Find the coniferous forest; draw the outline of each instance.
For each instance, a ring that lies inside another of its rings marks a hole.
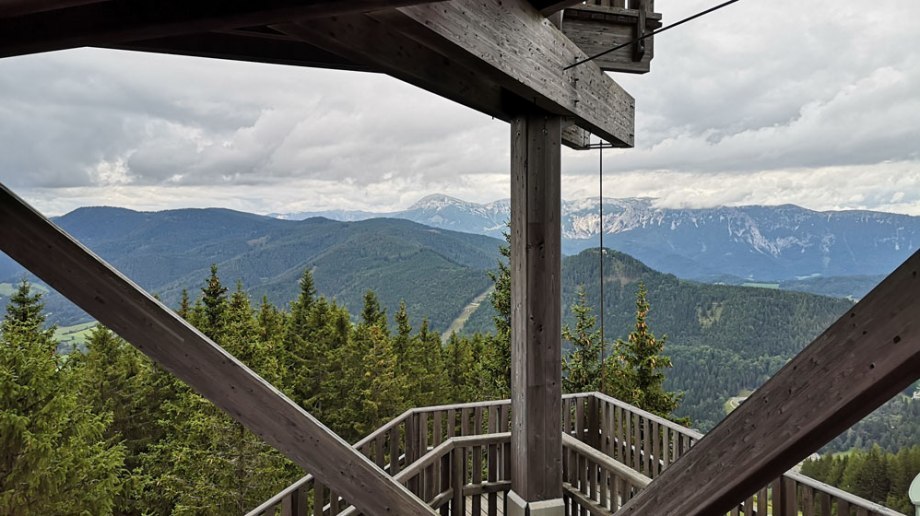
[[[304,474],[298,467],[106,328],[97,325],[83,349],[59,353],[53,327],[47,327],[41,296],[24,279],[10,299],[0,332],[0,514],[240,514],[256,506]],[[254,303],[238,282],[232,289],[222,283],[215,265],[197,295],[183,294],[176,312],[351,443],[412,407],[509,397],[510,373],[510,285],[507,266],[496,272],[494,332],[451,337],[445,342],[424,321],[414,329],[404,303],[394,315],[386,314],[373,290],[365,293],[362,311],[354,317],[335,301],[317,295],[309,269],[303,273],[297,298],[284,310],[263,299]],[[578,327],[564,329],[574,352],[565,364],[568,392],[599,389],[667,417],[678,405],[680,397],[662,388],[667,361],[661,354],[663,341],[655,338],[645,322],[648,306],[643,290],[637,298],[635,332],[617,346],[623,352],[599,362],[599,337],[586,307],[577,308]],[[586,372],[605,379],[599,386],[586,376]]]

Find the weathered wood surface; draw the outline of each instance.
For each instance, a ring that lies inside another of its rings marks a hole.
[[[244,0],[111,0],[68,7],[62,3],[60,8],[49,10],[44,8],[39,12],[0,19],[0,57],[86,46],[104,46],[131,41],[268,24],[287,20],[312,18],[385,9],[435,0],[263,0],[256,2]]]
[[[578,125],[621,147],[631,147],[634,141],[634,99],[592,62],[565,72],[561,69],[586,55],[525,0],[505,0],[501,2],[480,2],[469,0],[453,0],[428,6],[421,5],[364,15],[336,17],[275,26],[277,30],[293,35],[356,63],[361,63],[477,110],[509,122],[525,108],[538,108],[570,118]]]
[[[670,514],[703,515],[723,513],[761,487],[765,479],[777,477],[842,432],[920,377],[920,256],[917,252],[792,360],[671,467],[666,470],[642,493],[623,509],[625,514]]]
[[[367,66],[358,64],[302,41],[288,38],[278,38],[239,31],[233,32],[213,32],[158,38],[110,45],[107,47],[115,49],[244,61],[369,72],[375,71]]]
[[[561,415],[561,311],[560,302],[561,242],[560,144],[561,122],[560,117],[531,114],[514,119],[511,125],[511,218],[512,336],[512,490],[524,500],[530,502],[560,498],[562,484],[560,419]]]
[[[251,370],[27,205],[0,184],[0,249],[92,316],[128,341],[324,483],[331,486],[367,514],[397,514],[428,515],[435,513],[375,465]]]
[[[564,67],[575,62],[585,54],[548,20],[525,0],[504,0],[500,2],[484,2],[477,0],[452,0],[448,2],[399,8],[397,12],[416,23],[410,26],[410,36],[441,48],[450,47],[452,60],[486,65],[484,70],[510,92],[548,112],[573,118],[578,125],[618,146],[632,147],[634,139],[634,99],[592,62],[563,72]],[[391,15],[386,21],[395,23]]]
[[[540,12],[545,15],[549,15],[571,6],[577,5],[582,3],[582,0],[530,0],[531,5]]]
[[[638,27],[643,27],[647,33],[661,26],[661,14],[649,13],[644,10],[593,6],[589,4],[565,9],[562,25],[563,33],[587,55],[592,56],[633,40],[639,37]],[[635,59],[633,44],[597,58],[593,62],[603,70],[607,71],[631,73],[647,73],[650,69],[651,61],[654,56],[654,37],[643,40],[640,44],[644,45],[644,52],[639,60]]]

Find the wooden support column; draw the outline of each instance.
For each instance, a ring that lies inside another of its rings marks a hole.
[[[509,505],[509,514],[562,515],[561,420],[561,303],[560,294],[561,248],[560,207],[561,117],[532,112],[513,118],[511,126],[511,226],[512,312],[512,489]]]

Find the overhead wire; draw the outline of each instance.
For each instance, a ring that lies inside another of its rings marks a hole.
[[[671,29],[721,9],[741,0],[728,0],[728,1],[700,12],[667,26],[662,27],[632,40],[578,61],[563,68],[563,72],[580,65],[591,61],[610,53],[624,48]]]

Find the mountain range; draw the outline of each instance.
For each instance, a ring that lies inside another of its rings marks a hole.
[[[486,236],[447,231],[397,219],[378,219],[355,222],[341,222],[318,218],[299,221],[289,221],[223,209],[190,209],[155,212],[140,212],[118,208],[81,208],[53,221],[145,289],[160,296],[168,304],[175,307],[183,288],[194,298],[208,276],[211,263],[219,266],[219,274],[229,288],[241,281],[255,301],[264,296],[277,306],[286,306],[298,294],[298,280],[306,268],[311,268],[318,291],[348,307],[354,314],[359,312],[365,290],[374,289],[389,314],[394,313],[401,299],[406,302],[410,314],[429,316],[432,327],[444,331],[464,306],[491,286],[486,270],[496,266],[500,241]],[[54,321],[65,326],[85,321],[88,317],[54,293],[46,299]],[[13,283],[25,274],[24,269],[0,254],[0,283]]]
[[[689,279],[737,284],[752,282],[788,283],[788,287],[804,290],[820,290],[826,282],[820,278],[834,277],[837,291],[844,276],[852,285],[842,290],[859,294],[867,290],[920,247],[920,217],[869,211],[814,211],[792,205],[722,207],[698,209],[677,209],[658,207],[653,198],[604,199],[603,205],[604,246],[624,252],[639,259],[655,269]],[[386,213],[348,211],[306,212],[276,215],[280,218],[299,219],[317,216],[343,220],[359,220],[382,216],[404,219],[443,229],[501,237],[511,212],[508,199],[485,204],[473,203],[439,194],[425,197],[406,210]],[[568,255],[599,245],[599,200],[595,198],[562,201],[563,252]]]
[[[317,291],[345,305],[353,315],[359,315],[365,290],[374,289],[390,316],[404,299],[414,327],[427,317],[435,331],[445,331],[466,311],[470,313],[462,332],[491,331],[493,310],[483,296],[492,284],[487,272],[496,268],[501,240],[485,236],[439,229],[400,219],[372,219],[347,223],[321,218],[285,220],[221,209],[205,209],[140,212],[116,208],[81,208],[54,221],[143,287],[175,307],[184,288],[195,298],[208,277],[210,264],[217,264],[224,284],[232,288],[237,281],[257,301],[264,296],[277,306],[286,306],[298,293],[298,280],[306,268],[312,270]],[[657,333],[671,336],[666,350],[673,357],[674,369],[668,374],[669,387],[686,392],[681,414],[690,416],[700,428],[708,428],[721,418],[723,400],[757,386],[851,305],[849,300],[778,290],[698,283],[654,270],[633,257],[610,250],[604,252],[604,308],[607,339],[625,338],[632,324],[638,281],[647,285],[653,310],[649,323]],[[568,322],[578,287],[585,287],[590,306],[600,305],[599,250],[589,249],[563,260],[562,283],[563,311]],[[87,320],[87,316],[52,291],[45,298],[54,322],[67,325]],[[24,270],[3,256],[0,267],[8,276],[0,278],[0,305]]]

